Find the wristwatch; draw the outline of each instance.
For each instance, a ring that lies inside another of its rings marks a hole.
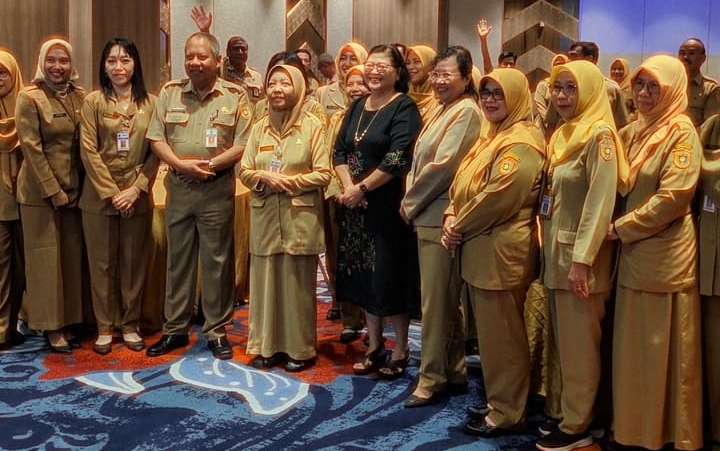
[[[363,195],[367,193],[368,192],[368,188],[367,187],[364,183],[361,183],[358,185],[360,189],[363,194]]]
[[[215,169],[215,165],[211,158],[207,162],[208,167],[210,171],[214,171]]]

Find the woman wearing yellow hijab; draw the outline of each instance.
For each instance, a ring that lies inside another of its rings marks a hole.
[[[6,51],[0,49],[0,350],[23,343],[25,339],[16,329],[18,316],[21,304],[24,287],[24,263],[22,257],[22,247],[23,243],[18,204],[15,198],[16,180],[21,158],[15,123],[15,107],[18,94],[23,87],[21,72],[13,55]]]
[[[326,124],[335,112],[346,110],[350,103],[350,100],[346,93],[345,84],[345,76],[347,71],[354,66],[364,63],[368,55],[367,49],[360,43],[350,42],[343,45],[339,50],[335,59],[336,69],[337,81],[328,85],[319,88],[315,96],[324,109],[326,116]]]
[[[326,147],[323,123],[303,110],[306,85],[301,70],[289,65],[277,65],[267,75],[266,94],[269,104],[269,114],[253,126],[241,163],[239,178],[251,190],[250,207],[250,308],[247,353],[258,355],[250,363],[257,368],[268,368],[282,363],[289,372],[303,371],[315,362],[316,314],[315,290],[318,255],[325,250],[322,222],[323,191],[331,179],[330,154]]]
[[[619,444],[657,450],[669,444],[680,450],[694,450],[702,447],[702,389],[700,303],[697,282],[697,246],[691,206],[700,171],[702,148],[693,123],[687,115],[687,77],[683,64],[675,57],[658,55],[646,59],[632,75],[633,97],[639,113],[638,120],[622,130],[621,137],[626,147],[630,164],[629,189],[623,210],[608,231],[608,237],[621,242],[614,325],[613,376],[614,438]],[[717,208],[712,201],[706,201],[702,207],[705,211]]]
[[[604,239],[612,218],[617,191],[624,195],[627,167],[607,97],[603,75],[592,62],[581,60],[554,67],[550,79],[553,106],[564,121],[551,137],[548,149],[549,165],[545,189],[542,194],[539,211],[543,224],[544,283],[547,288],[562,378],[561,406],[563,419],[556,427],[543,431],[549,434],[538,439],[537,448],[548,451],[591,445],[593,438],[588,432],[600,378],[601,321],[605,313],[605,303],[612,287],[611,275],[614,246]]]
[[[431,64],[436,55],[436,51],[430,47],[425,45],[414,45],[409,48],[405,57],[406,63],[410,77],[410,88],[408,95],[415,101],[424,123],[431,112],[438,104],[433,91],[433,85],[429,76],[431,68]]]
[[[557,113],[551,107],[551,96],[552,94],[549,83],[550,76],[541,80],[537,85],[533,97],[533,114],[536,123],[543,131],[549,125],[554,129],[558,120]],[[551,67],[566,63],[570,60],[565,54],[557,54],[552,58]],[[551,129],[548,136],[552,133]],[[547,117],[549,112],[550,118]]]
[[[491,407],[482,415],[473,417],[464,427],[466,433],[487,437],[494,437],[523,431],[529,385],[529,352],[523,317],[523,306],[528,285],[537,277],[538,246],[535,236],[535,214],[544,160],[545,138],[532,121],[532,101],[527,80],[523,72],[510,68],[499,68],[482,78],[480,94],[482,109],[489,125],[487,137],[478,139],[461,163],[450,189],[450,204],[445,213],[442,243],[460,263],[461,276],[468,285],[470,300],[474,314],[488,403]]]
[[[630,117],[630,121],[635,120],[637,116],[635,107],[632,96],[631,81],[631,73],[628,59],[618,58],[611,63],[610,70],[610,78],[616,82],[617,82],[621,89],[623,101],[625,102]]]

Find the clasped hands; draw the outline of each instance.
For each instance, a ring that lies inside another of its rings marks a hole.
[[[209,168],[209,160],[193,159],[186,159],[181,161],[174,169],[178,177],[182,182],[190,184],[203,182],[216,175],[214,171]]]
[[[336,201],[341,204],[348,208],[353,209],[358,207],[367,208],[368,204],[365,198],[365,194],[362,190],[358,184],[354,184],[349,187],[341,194],[336,197]]]
[[[257,193],[260,198],[264,198],[272,194],[276,194],[283,193],[292,188],[292,180],[290,176],[275,172],[269,171],[259,171],[259,176],[262,183],[262,190],[258,191]]]
[[[444,219],[441,243],[444,248],[450,251],[452,257],[454,258],[456,253],[457,247],[461,245],[463,238],[463,234],[456,232],[455,229],[456,216],[452,215],[447,215]]]

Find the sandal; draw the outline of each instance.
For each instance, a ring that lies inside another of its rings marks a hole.
[[[406,357],[396,360],[390,360],[387,364],[380,367],[378,371],[378,375],[383,379],[388,380],[395,380],[404,375],[406,367],[408,366],[409,360],[409,355],[404,356]]]
[[[375,350],[365,355],[365,359],[352,367],[355,375],[366,375],[375,371],[383,365],[385,364],[387,357],[385,351],[384,345],[382,345]]]
[[[340,343],[346,344],[350,343],[354,341],[360,337],[360,332],[352,328],[345,327],[342,331],[339,339]]]

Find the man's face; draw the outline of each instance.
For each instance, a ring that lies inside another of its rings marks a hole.
[[[578,45],[571,48],[568,52],[568,57],[570,61],[582,60],[586,60],[592,62],[596,64],[596,62],[591,55],[584,55],[582,47]]]
[[[331,79],[334,77],[335,73],[335,64],[331,62],[329,62],[319,63],[318,68],[325,78],[326,77],[327,79]]]
[[[229,62],[235,68],[244,69],[248,58],[248,44],[246,40],[239,37],[229,39],[226,51]]]
[[[185,52],[184,65],[186,73],[196,88],[203,89],[215,82],[220,65],[221,59],[220,55],[213,55],[211,44],[204,37],[195,37],[188,40],[185,47]]]
[[[703,63],[705,62],[706,56],[703,46],[698,41],[691,39],[684,41],[680,47],[678,53],[678,57],[683,64],[684,64],[689,75],[693,77],[698,74]]]

